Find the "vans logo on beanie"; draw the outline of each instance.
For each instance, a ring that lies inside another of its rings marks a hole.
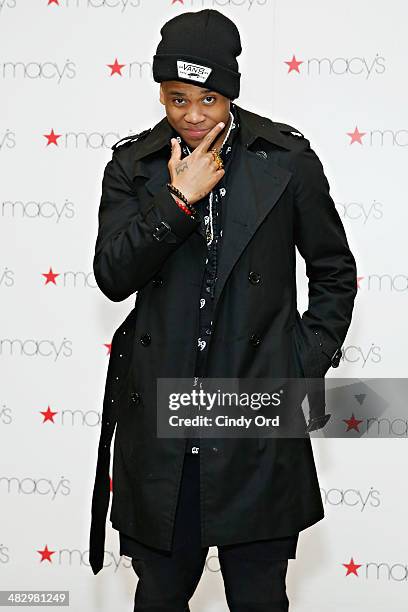
[[[178,77],[183,78],[190,79],[201,83],[205,83],[212,71],[212,68],[189,62],[186,62],[181,60],[177,60],[177,65]]]

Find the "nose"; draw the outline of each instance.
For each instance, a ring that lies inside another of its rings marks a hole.
[[[190,124],[199,127],[199,125],[205,121],[205,118],[203,114],[198,110],[189,110],[189,111],[185,116],[185,120],[187,124]]]

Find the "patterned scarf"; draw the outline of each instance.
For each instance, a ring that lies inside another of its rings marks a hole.
[[[218,244],[222,237],[222,208],[221,203],[225,201],[225,197],[227,193],[226,181],[232,156],[232,150],[233,144],[236,140],[239,128],[239,124],[237,112],[235,105],[232,101],[230,107],[231,124],[229,126],[223,142],[219,150],[220,156],[223,162],[225,172],[223,176],[214,187],[212,191],[202,200],[196,203],[197,209],[200,213],[201,206],[205,206],[205,211],[202,217],[202,222],[200,226],[200,232],[206,240],[211,269],[211,291],[210,296],[214,299],[215,285],[217,278],[217,266]],[[192,153],[187,144],[176,132],[175,136],[180,144],[182,152],[182,158]]]

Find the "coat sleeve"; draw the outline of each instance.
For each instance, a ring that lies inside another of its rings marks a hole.
[[[193,218],[179,208],[165,185],[149,200],[141,203],[134,186],[119,160],[119,149],[113,152],[112,158],[105,167],[102,183],[102,191],[98,215],[98,230],[93,261],[93,270],[97,285],[107,298],[113,301],[118,302],[126,299],[146,284],[160,269],[166,260],[184,241],[200,223],[199,214]]]
[[[344,228],[330,193],[329,185],[319,158],[310,146],[309,140],[305,139],[305,146],[297,155],[295,171],[295,243],[305,262],[308,279],[309,299],[308,308],[303,314],[301,320],[305,346],[318,342],[323,359],[322,374],[325,374],[330,366],[337,367],[340,359],[341,347],[350,326],[355,297],[357,292],[356,271],[356,262],[348,244]]]

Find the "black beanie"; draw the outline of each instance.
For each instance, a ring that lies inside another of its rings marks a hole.
[[[241,74],[238,69],[238,63],[236,58],[242,51],[239,32],[235,24],[227,17],[215,9],[205,9],[197,12],[186,12],[176,16],[164,24],[160,31],[162,36],[153,59],[153,77],[156,82],[160,82],[168,80],[179,80],[217,91],[232,100],[239,96]]]

